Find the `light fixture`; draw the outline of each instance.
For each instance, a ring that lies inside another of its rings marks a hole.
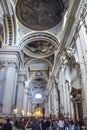
[[[29,112],[27,112],[27,117],[29,117],[33,115]]]
[[[21,111],[22,113],[23,118],[25,114],[24,109],[23,108]]]
[[[17,115],[18,110],[16,109],[18,108],[14,108],[13,112],[15,116],[16,115]]]

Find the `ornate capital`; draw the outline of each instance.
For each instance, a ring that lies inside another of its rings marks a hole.
[[[68,60],[72,60],[73,56],[76,60],[75,54],[76,56],[77,52],[76,48],[67,48],[65,52],[66,59]]]
[[[82,9],[81,16],[80,16],[83,22],[85,22],[85,18],[87,15],[87,1],[85,0],[84,0],[82,5]]]
[[[68,64],[68,62],[66,56],[62,56],[61,61],[61,62],[63,66]]]
[[[0,51],[0,63],[2,63],[4,67],[13,66],[15,66],[18,70],[19,68],[20,63],[19,65],[20,61],[21,63],[21,57],[19,52],[17,51],[19,50],[17,50],[12,51],[14,50],[10,48],[10,49],[5,48],[7,49],[1,48]]]
[[[66,54],[70,59],[73,55],[73,48],[70,48],[66,49]]]
[[[18,74],[18,84],[23,84],[25,86],[26,74],[23,70],[20,70]]]
[[[1,63],[0,64],[1,68],[5,67],[6,68],[11,67],[15,67],[17,70],[18,67],[15,61],[0,61]]]

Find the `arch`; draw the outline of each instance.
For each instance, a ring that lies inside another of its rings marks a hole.
[[[58,50],[59,46],[59,42],[57,38],[52,34],[47,32],[31,32],[31,33],[25,36],[19,41],[19,45],[18,45],[21,50],[23,49],[24,45],[25,45],[33,41],[40,40],[44,40],[50,42],[51,44],[55,46],[55,48],[57,48]]]
[[[43,62],[49,66],[51,70],[52,68],[52,64],[46,59],[38,59],[40,60],[36,59],[33,59],[28,62],[26,64],[24,68],[25,69],[27,69],[31,64],[36,62],[39,63],[43,63]]]
[[[15,44],[16,46],[16,27],[17,29],[15,18],[13,7],[11,1],[7,0],[1,0],[1,4],[3,12],[4,18],[4,22],[3,23],[4,25],[3,34],[4,32],[3,41],[4,46],[6,46],[10,45],[11,46]]]

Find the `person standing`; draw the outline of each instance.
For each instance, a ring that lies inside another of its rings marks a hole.
[[[39,122],[37,120],[33,121],[33,122],[31,126],[31,130],[40,130]]]
[[[10,123],[10,119],[8,118],[6,123],[4,124],[3,129],[4,130],[12,130],[12,124]]]
[[[49,119],[47,119],[46,124],[46,130],[50,130],[50,123]]]
[[[60,119],[58,123],[59,129],[60,130],[64,130],[64,122],[63,118],[61,119]]]

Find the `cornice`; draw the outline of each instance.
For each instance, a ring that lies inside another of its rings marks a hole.
[[[21,56],[22,58],[21,53],[20,48],[19,50],[17,46],[15,47],[8,47],[10,46],[6,47],[0,48],[0,54],[7,55],[5,54],[10,55],[16,55],[21,63],[22,59]]]
[[[20,62],[22,62],[21,59],[20,51],[16,49],[10,49],[0,48],[0,62],[2,62],[15,63],[17,66],[18,69],[19,67]]]

